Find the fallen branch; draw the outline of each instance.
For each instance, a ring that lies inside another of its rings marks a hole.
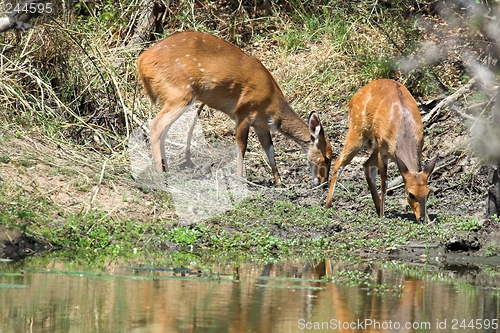
[[[471,90],[472,87],[476,82],[475,78],[471,78],[468,83],[449,96],[445,98],[441,101],[427,114],[422,118],[424,125],[430,122],[435,119],[442,109],[446,108],[453,104],[462,96]]]

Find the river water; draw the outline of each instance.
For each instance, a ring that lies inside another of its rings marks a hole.
[[[0,333],[27,332],[110,332],[307,332],[500,332],[498,320],[500,316],[500,279],[498,275],[486,274],[487,267],[444,267],[369,261],[345,262],[332,259],[322,260],[297,259],[269,264],[256,262],[230,263],[215,263],[198,268],[196,262],[185,268],[161,265],[144,266],[134,262],[104,264],[97,268],[58,260],[39,262],[34,259],[27,259],[22,264],[0,263]],[[325,279],[325,275],[334,278],[334,283]]]

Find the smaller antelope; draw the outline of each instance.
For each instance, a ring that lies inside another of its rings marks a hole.
[[[219,38],[209,34],[191,31],[173,34],[140,55],[138,59],[138,71],[145,90],[153,102],[159,102],[163,108],[151,122],[150,131],[155,167],[159,171],[165,170],[165,137],[169,128],[191,104],[197,100],[210,107],[224,112],[236,122],[236,141],[239,147],[237,167],[237,175],[242,177],[244,169],[243,160],[246,151],[249,129],[253,127],[270,163],[276,185],[282,185],[274,158],[274,149],[270,134],[271,130],[277,129],[286,136],[297,142],[307,156],[314,182],[317,185],[327,180],[332,156],[332,148],[325,136],[320,120],[316,113],[310,113],[308,125],[294,112],[286,100],[278,84],[260,61],[247,55],[238,48]]]
[[[387,163],[389,158],[395,161],[402,176],[406,187],[406,196],[418,222],[422,222],[427,218],[426,209],[426,202],[429,192],[427,183],[436,163],[437,156],[428,163],[421,172],[421,166],[423,142],[423,123],[416,102],[407,89],[400,83],[387,79],[379,79],[368,84],[362,88],[355,94],[347,105],[350,110],[350,119],[348,132],[343,149],[338,159],[334,163],[333,172],[325,208],[330,208],[336,181],[342,170],[360,150],[364,146],[373,151],[364,165],[364,172],[375,207],[379,216],[384,217],[384,201],[387,188]],[[381,196],[379,197],[375,183],[376,172],[380,171],[381,185]]]

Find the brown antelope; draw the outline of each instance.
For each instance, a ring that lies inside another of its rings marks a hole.
[[[380,79],[370,83],[362,88],[355,94],[347,105],[350,110],[350,119],[348,132],[342,152],[334,164],[330,187],[325,207],[330,208],[337,178],[343,169],[364,145],[373,152],[364,165],[364,172],[375,207],[380,217],[384,216],[384,201],[387,188],[387,163],[389,158],[395,161],[405,183],[407,200],[415,215],[417,221],[421,222],[426,219],[426,202],[429,192],[427,181],[434,168],[437,156],[427,164],[423,170],[420,169],[422,157],[423,140],[423,126],[420,114],[416,102],[407,89],[400,83],[387,79]],[[379,171],[381,180],[381,196],[379,197],[375,183],[376,172]]]
[[[236,122],[236,141],[239,148],[237,167],[237,175],[242,177],[244,169],[243,163],[250,127],[253,127],[270,163],[276,185],[281,185],[279,174],[275,163],[273,146],[270,131],[276,129],[298,143],[307,156],[314,183],[319,184],[327,180],[332,156],[332,148],[324,133],[319,117],[315,112],[310,113],[308,125],[294,112],[286,100],[278,84],[260,61],[247,55],[238,48],[219,38],[209,34],[191,31],[173,34],[140,55],[138,59],[138,71],[145,90],[153,102],[159,102],[163,108],[150,124],[150,132],[155,168],[159,171],[165,170],[165,136],[172,123],[192,104],[197,100],[212,108],[222,111]]]

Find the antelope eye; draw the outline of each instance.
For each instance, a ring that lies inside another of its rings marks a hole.
[[[416,199],[415,195],[411,192],[409,192],[409,196],[412,200],[416,200]]]

